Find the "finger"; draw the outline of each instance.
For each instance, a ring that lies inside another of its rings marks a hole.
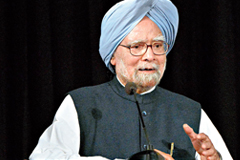
[[[207,160],[207,157],[206,157],[202,155],[200,157],[201,160]]]
[[[188,124],[183,124],[183,128],[185,132],[189,137],[192,141],[196,139],[197,137],[197,135],[193,130]]]
[[[172,158],[173,157],[168,154],[163,152],[156,149],[153,150],[160,154],[167,160],[175,160]]]
[[[211,141],[207,135],[203,133],[197,134],[196,134],[190,126],[186,124],[183,125],[184,130],[191,140],[193,145],[193,146],[198,153],[203,156],[206,157],[212,156],[216,151]]]
[[[206,134],[202,133],[201,133],[197,135],[197,138],[200,142],[201,140],[201,148],[204,150],[209,150],[210,148],[214,148],[214,147],[210,139]]]
[[[216,159],[220,160],[221,159],[217,151],[216,153],[215,151],[214,155],[208,157],[208,160],[216,160]]]
[[[213,148],[209,148],[211,149],[204,150],[201,154],[206,157],[211,157],[215,155],[215,153],[217,153],[215,149]]]
[[[203,144],[202,142],[201,148],[204,150],[208,150],[212,148],[214,148],[212,144],[213,143],[208,142],[204,142]]]
[[[202,153],[203,149],[202,148],[202,144],[201,139],[204,137],[200,136],[199,137],[198,139],[198,134],[196,134],[190,126],[186,124],[184,124],[183,127],[184,130],[189,137],[193,145],[193,146],[195,149],[199,154]]]
[[[197,135],[197,139],[201,141],[202,142],[210,142],[210,141],[209,137],[205,134],[203,133],[201,133]]]
[[[208,159],[206,160],[218,159],[215,157],[219,157],[218,153],[215,148],[210,139],[206,134],[202,133],[197,135],[199,141],[200,139],[201,143],[201,150],[200,148],[197,152],[202,156],[200,157],[204,157]]]

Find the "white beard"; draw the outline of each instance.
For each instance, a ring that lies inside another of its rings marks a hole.
[[[157,65],[154,63],[145,63],[144,65],[140,65],[136,68],[132,77],[130,77],[130,76],[122,59],[121,61],[120,72],[119,74],[124,78],[126,82],[132,82],[136,83],[136,85],[142,88],[150,88],[159,84],[161,79],[162,75],[161,71],[159,69],[159,65]],[[140,72],[139,69],[142,68],[146,68],[148,67],[155,68],[156,72],[152,74],[145,74]],[[166,62],[165,65],[166,67]],[[165,71],[165,66],[164,69]]]

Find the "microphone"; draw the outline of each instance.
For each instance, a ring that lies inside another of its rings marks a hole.
[[[128,82],[125,87],[125,92],[130,95],[133,95],[134,93],[135,104],[136,102],[137,107],[141,122],[143,130],[144,130],[145,136],[148,144],[145,151],[139,152],[131,156],[128,160],[165,160],[165,158],[161,155],[153,150],[154,149],[153,145],[151,145],[147,132],[143,118],[141,112],[139,105],[139,101],[138,103],[136,96],[137,85],[133,82]]]
[[[137,106],[138,111],[140,118],[141,122],[145,135],[146,139],[148,143],[147,148],[147,150],[151,150],[153,149],[151,144],[150,143],[150,139],[149,141],[148,135],[146,130],[145,125],[141,112],[138,101],[137,102],[136,93],[137,87],[135,83],[133,82],[128,82],[125,87],[125,89],[126,93],[130,95],[134,94],[135,102]]]
[[[135,92],[136,94],[137,87],[135,83],[133,82],[128,82],[125,87],[125,92],[130,95],[134,94]],[[135,100],[136,100],[136,99],[135,98]]]

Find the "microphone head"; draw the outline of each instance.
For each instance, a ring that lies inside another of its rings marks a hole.
[[[153,150],[145,150],[147,151],[142,151],[135,154],[131,156],[128,160],[165,160],[165,158],[161,155]]]
[[[125,87],[125,92],[130,95],[134,94],[136,92],[137,88],[136,84],[133,82],[128,82]]]

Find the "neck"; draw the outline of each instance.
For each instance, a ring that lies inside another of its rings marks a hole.
[[[145,87],[139,86],[137,83],[136,86],[137,84],[137,89],[136,93],[141,94],[139,95],[143,95],[151,92],[156,88],[156,84],[155,86],[148,87]],[[122,82],[118,77],[119,76],[115,76],[118,78],[117,79],[122,86],[125,87],[125,85],[128,83],[126,82]]]
[[[142,86],[142,88],[139,86],[138,85],[136,93],[143,95],[151,92],[155,89],[156,86],[150,87],[145,87],[143,88]]]

